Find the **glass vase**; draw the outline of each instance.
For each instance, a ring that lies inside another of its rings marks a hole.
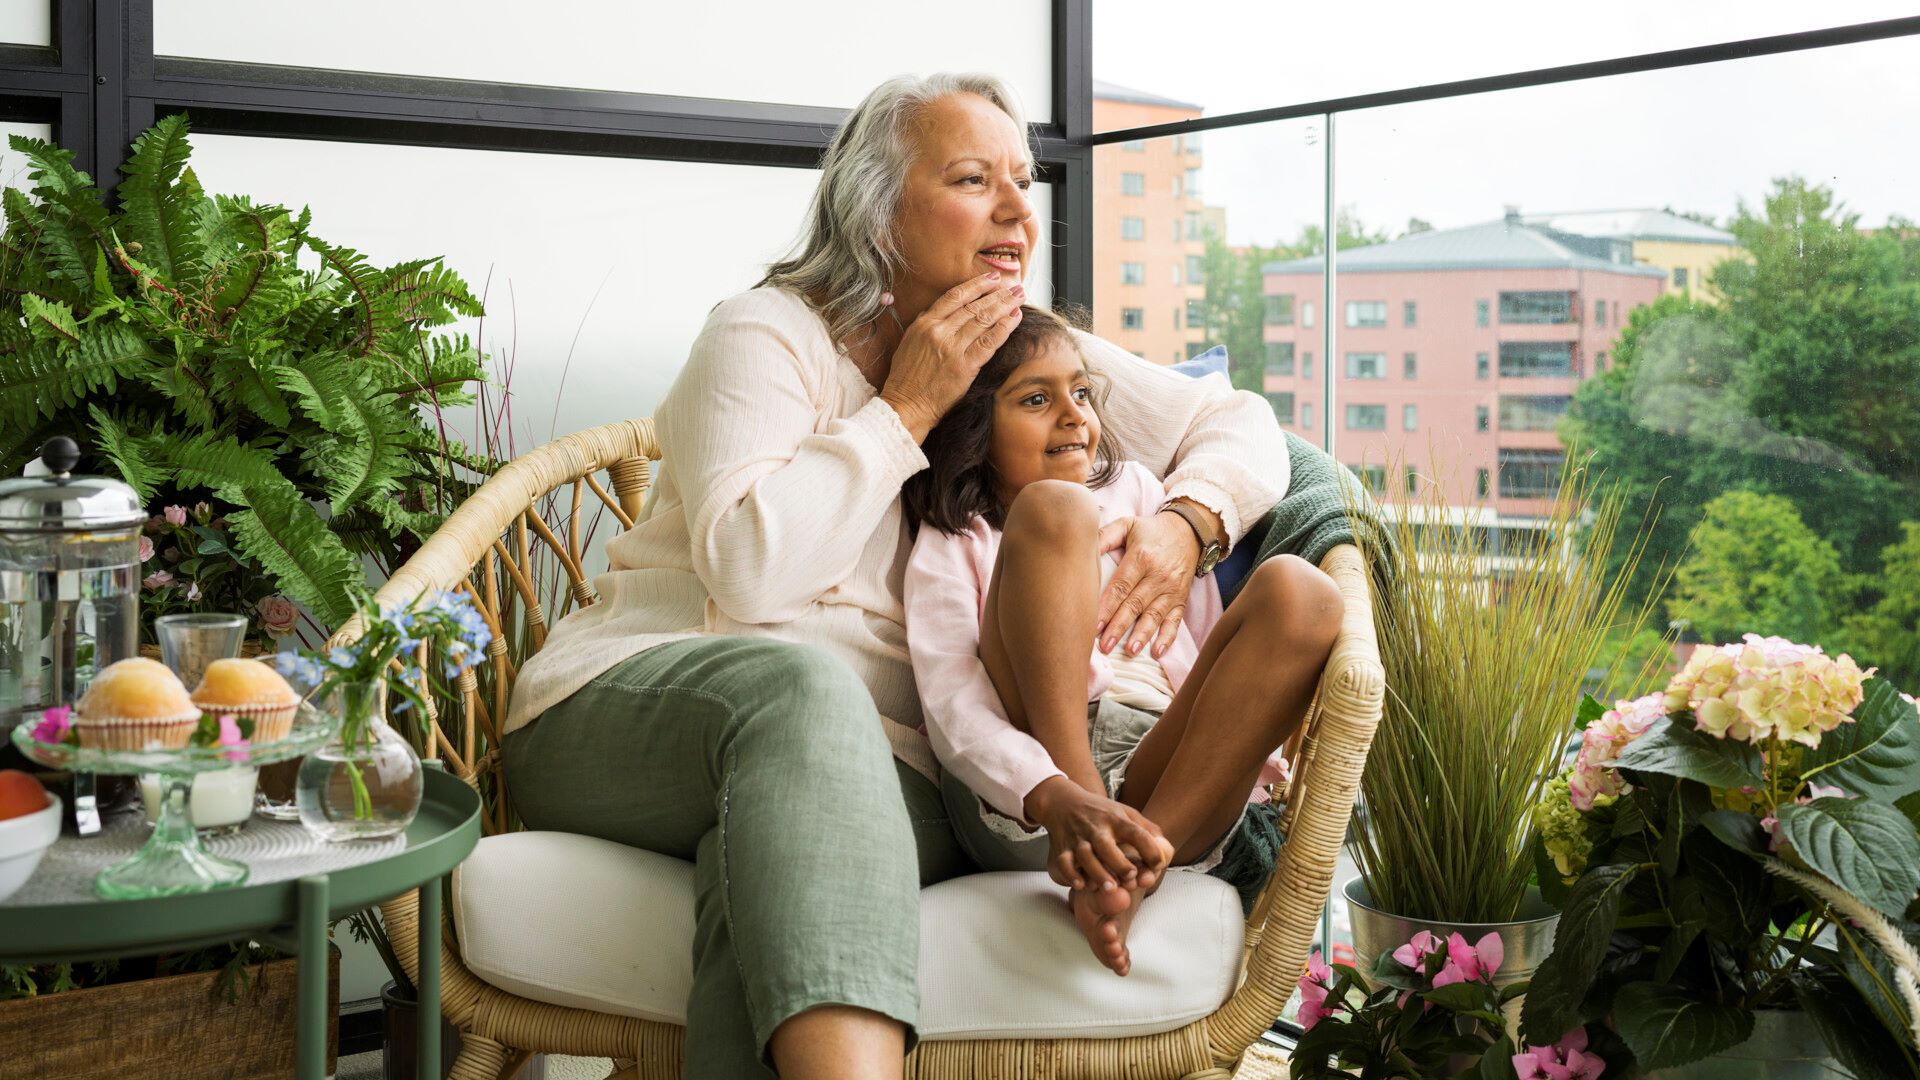
[[[383,681],[341,683],[329,704],[337,709],[342,719],[339,735],[319,749],[309,753],[300,766],[295,796],[301,822],[315,837],[332,842],[384,838],[403,832],[418,812],[423,793],[422,763],[411,745],[387,723],[387,683]]]

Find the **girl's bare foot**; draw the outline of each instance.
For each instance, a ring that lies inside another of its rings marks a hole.
[[[1114,888],[1107,890],[1070,890],[1068,900],[1070,909],[1097,960],[1121,977],[1129,973],[1131,964],[1126,939],[1134,915],[1148,891],[1143,889],[1128,890]]]

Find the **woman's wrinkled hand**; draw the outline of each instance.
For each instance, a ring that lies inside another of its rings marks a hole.
[[[1191,526],[1171,511],[1152,515],[1118,519],[1101,529],[1100,553],[1125,548],[1117,568],[1100,596],[1096,625],[1100,651],[1110,653],[1122,640],[1131,656],[1150,646],[1156,660],[1171,646],[1190,595],[1200,555],[1200,544]]]
[[[1059,775],[1038,785],[1026,801],[1028,817],[1045,828],[1049,837],[1048,874],[1057,883],[1072,889],[1100,891],[1107,888],[1152,889],[1169,866],[1175,850],[1159,828],[1138,811],[1118,801],[1088,791]]]
[[[921,441],[969,387],[978,372],[1017,327],[1026,293],[1018,281],[991,272],[951,288],[908,326],[893,354],[881,395],[895,410],[917,441]]]

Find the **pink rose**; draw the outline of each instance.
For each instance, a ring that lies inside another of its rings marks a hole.
[[[1601,1056],[1585,1053],[1588,1041],[1584,1027],[1576,1027],[1562,1036],[1558,1042],[1548,1047],[1533,1046],[1511,1058],[1518,1080],[1596,1080],[1604,1073],[1605,1063]]]
[[[1334,1012],[1333,1008],[1326,1003],[1333,976],[1331,969],[1322,960],[1320,950],[1314,950],[1308,959],[1306,971],[1297,983],[1301,996],[1301,1003],[1297,1017],[1303,1030],[1309,1030]]]
[[[65,740],[71,728],[71,708],[67,706],[56,706],[43,710],[41,720],[36,724],[31,733],[33,739],[41,743],[56,744]]]
[[[143,586],[149,589],[157,589],[171,584],[175,578],[170,571],[162,570],[143,578]]]
[[[279,594],[262,599],[257,606],[262,628],[269,636],[276,638],[287,636],[294,630],[298,616],[298,607],[289,599]]]
[[[143,563],[151,559],[155,550],[152,541],[147,537],[143,535],[138,538],[138,560]]]
[[[187,509],[177,505],[170,505],[163,510],[163,517],[170,524],[177,526],[184,526],[187,521]]]

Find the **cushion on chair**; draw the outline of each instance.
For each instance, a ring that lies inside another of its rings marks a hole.
[[[921,908],[921,1036],[929,1039],[1119,1037],[1171,1031],[1213,1012],[1228,998],[1236,979],[1243,935],[1241,910],[1232,887],[1207,875],[1179,871],[1147,902],[1131,931],[1132,973],[1121,979],[1098,965],[1065,908],[1063,891],[1040,873],[979,873],[924,889]],[[564,833],[524,832],[484,838],[455,874],[453,913],[463,961],[480,978],[521,998],[683,1025],[692,980],[693,876],[691,863],[615,843]]]

